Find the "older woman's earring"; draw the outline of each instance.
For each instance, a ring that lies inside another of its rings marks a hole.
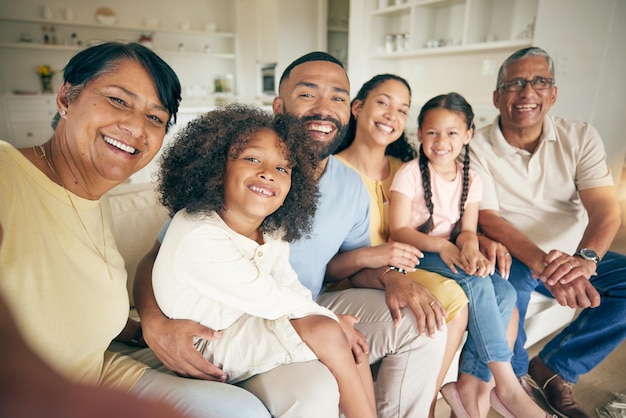
[[[61,116],[66,116],[67,115],[67,111],[66,110],[62,110],[64,111],[61,111]]]

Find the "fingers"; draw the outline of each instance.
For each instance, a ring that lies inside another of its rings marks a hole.
[[[510,272],[510,268],[512,263],[512,259],[511,255],[507,252],[502,255],[502,256],[498,257],[498,269],[502,277],[508,280]]]
[[[394,262],[391,264],[404,269],[404,270],[411,271],[415,270],[415,266],[419,264],[419,259],[423,257],[423,253],[414,247],[409,245],[400,245],[399,243],[395,243],[397,248],[394,248]]]
[[[390,307],[388,302],[388,306],[390,313],[390,314],[393,320],[394,327],[400,326],[399,325],[402,318],[402,317],[400,308],[396,305]]]

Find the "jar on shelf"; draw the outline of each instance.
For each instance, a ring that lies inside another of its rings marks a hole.
[[[386,53],[390,53],[394,52],[395,48],[395,35],[393,34],[386,34],[385,37],[385,51]]]

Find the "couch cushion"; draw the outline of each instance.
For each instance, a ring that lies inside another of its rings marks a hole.
[[[138,262],[153,245],[160,229],[166,220],[168,215],[167,211],[158,201],[153,185],[148,183],[140,184],[123,184],[113,189],[107,194],[111,215],[113,232],[119,250],[124,258],[128,275],[127,287],[129,292],[130,306],[134,306],[132,289],[134,276]]]

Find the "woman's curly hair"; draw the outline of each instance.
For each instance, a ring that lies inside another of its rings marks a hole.
[[[233,104],[207,113],[193,120],[175,136],[175,140],[166,147],[160,159],[160,169],[157,176],[160,201],[167,208],[172,216],[181,209],[185,209],[190,213],[209,214],[213,212],[220,213],[225,207],[223,181],[227,160],[236,158],[260,130],[267,129],[275,132],[284,145],[285,156],[291,166],[291,187],[282,206],[263,220],[260,228],[263,233],[278,233],[281,238],[289,242],[299,239],[310,231],[319,195],[316,172],[319,163],[304,125],[297,117],[287,113],[274,116],[256,107],[240,104]]]

